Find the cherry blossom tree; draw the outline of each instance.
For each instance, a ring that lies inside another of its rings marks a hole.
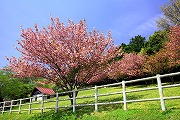
[[[166,42],[166,43],[163,49],[162,49],[154,55],[150,56],[147,60],[147,61],[144,65],[144,71],[151,74],[151,75],[163,73],[166,73],[170,71],[179,66],[180,66],[180,26],[173,26],[175,27],[171,27],[170,31],[169,38],[170,41]]]
[[[166,51],[168,52],[169,58],[172,62],[173,60],[173,65],[180,65],[180,25],[172,27],[171,28],[169,38],[170,40],[165,47]]]
[[[168,68],[169,62],[168,53],[163,49],[161,50],[154,55],[148,57],[147,60],[144,65],[144,72],[150,75],[153,75],[166,73],[168,72]]]
[[[129,54],[124,54],[123,58],[121,60],[112,62],[109,66],[109,70],[108,74],[111,79],[126,78],[131,78],[137,76],[143,75],[143,65],[146,59],[145,56],[144,56],[140,54],[131,53]]]
[[[106,37],[102,32],[97,31],[94,29],[90,32],[87,31],[86,21],[80,21],[77,25],[73,21],[69,21],[67,26],[63,23],[60,22],[59,18],[51,18],[52,24],[45,28],[39,29],[37,24],[34,29],[30,28],[26,29],[27,30],[22,29],[22,34],[21,32],[22,39],[17,42],[21,47],[16,49],[23,55],[19,58],[13,57],[9,59],[11,69],[15,73],[17,77],[29,78],[33,77],[35,78],[40,77],[45,78],[49,81],[61,86],[63,90],[70,90],[77,89],[88,83],[95,81],[101,80],[103,79],[102,74],[103,71],[109,62],[111,60],[116,57],[120,55],[120,51],[113,43],[110,31]],[[72,97],[72,93],[68,96]]]

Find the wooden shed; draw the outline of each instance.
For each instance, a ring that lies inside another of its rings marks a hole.
[[[55,92],[54,91],[53,89],[49,88],[35,87],[33,90],[32,95],[31,93],[31,97],[33,97],[33,101],[43,100],[42,99],[42,95],[46,95],[48,96],[44,96],[44,100],[47,99],[54,97]]]

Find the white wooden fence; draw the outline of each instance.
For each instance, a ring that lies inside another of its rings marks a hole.
[[[73,112],[77,111],[76,110],[76,107],[83,106],[93,106],[95,107],[95,111],[98,111],[98,105],[117,104],[121,103],[122,104],[124,105],[124,110],[127,110],[127,104],[130,103],[135,102],[154,101],[160,101],[161,105],[161,109],[164,111],[166,110],[165,101],[164,103],[165,100],[174,99],[180,99],[180,96],[176,96],[166,97],[163,96],[163,88],[167,88],[176,87],[180,86],[180,84],[166,85],[163,86],[161,82],[161,78],[166,77],[176,76],[180,75],[180,72],[175,72],[177,73],[173,73],[161,75],[156,75],[156,76],[139,79],[127,81],[123,81],[118,83],[109,84],[100,86],[91,87],[77,90],[69,91],[58,93],[55,94],[56,98],[57,99],[51,100],[53,99],[45,100],[44,99],[44,95],[40,96],[42,97],[42,100],[40,101],[33,101],[33,97],[15,100],[0,102],[0,111],[1,111],[3,115],[5,112],[9,112],[11,114],[12,112],[16,112],[21,113],[21,111],[28,111],[28,115],[29,114],[34,110],[40,110],[41,114],[42,113],[47,109],[54,109],[57,111],[61,108],[68,108],[66,107],[72,108]],[[126,97],[127,99],[126,93],[139,92],[139,91],[156,90],[154,89],[158,89],[159,93],[159,97],[157,98],[142,99],[132,100],[127,100]],[[144,88],[133,90],[126,90],[126,84],[143,81],[151,80],[153,79],[157,79],[157,86],[159,87]],[[123,100],[122,101],[104,102],[98,102],[98,97],[102,96],[106,96],[115,95],[118,94],[122,94],[123,98]],[[122,86],[122,91],[110,93],[102,94],[98,94],[98,89],[101,88],[113,86],[118,86],[118,85]],[[82,96],[80,97],[76,96],[76,92],[79,91],[90,90],[92,89],[96,90],[95,91],[94,95],[86,96]],[[76,100],[79,99],[83,99],[85,98],[94,98],[94,103],[90,104],[76,104]],[[73,101],[73,105],[65,106],[59,106],[59,102],[67,100],[71,100],[72,99]],[[72,98],[58,99],[62,97],[59,95],[64,94],[70,93],[72,92],[73,93],[73,97]],[[46,107],[45,108],[44,103],[48,103],[46,102],[54,102],[54,106],[52,107]],[[32,108],[33,103],[34,104],[40,104],[41,107],[36,108]],[[26,109],[21,109],[23,108],[21,107],[25,105],[29,107]],[[16,107],[16,109],[13,109],[13,107]],[[16,102],[16,104],[13,103]]]

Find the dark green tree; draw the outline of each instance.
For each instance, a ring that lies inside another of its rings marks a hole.
[[[125,44],[126,43],[122,43],[121,46],[122,50],[126,53],[130,53],[131,51],[130,46]]]
[[[145,37],[140,36],[142,35],[138,35],[133,38],[131,38],[129,44],[127,45],[124,43],[121,44],[121,46],[124,52],[127,53],[132,53],[133,52],[138,53],[142,50],[140,49],[143,48],[145,43]]]
[[[6,70],[0,70],[0,97],[5,99],[9,99],[8,100],[21,98],[28,97],[29,94],[31,93],[34,86],[33,84],[26,84],[22,83],[19,79],[15,78],[13,78],[13,74],[10,71]]]
[[[159,51],[163,46],[166,41],[168,41],[168,36],[167,38],[168,32],[167,30],[162,30],[160,31],[154,32],[154,34],[150,36],[148,40],[145,44],[143,49],[145,50],[143,51],[149,55],[152,55]]]

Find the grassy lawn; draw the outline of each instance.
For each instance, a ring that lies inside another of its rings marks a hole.
[[[107,120],[142,120],[146,119],[149,120],[178,120],[180,115],[180,99],[175,99],[177,100],[166,100],[165,102],[167,111],[161,111],[160,101],[137,102],[133,103],[128,103],[128,110],[126,111],[123,110],[123,104],[102,105],[98,105],[98,112],[94,112],[94,106],[78,107],[76,107],[76,112],[74,113],[72,112],[72,108],[60,108],[58,113],[57,113],[53,110],[45,110],[45,112],[46,113],[40,114],[40,110],[34,110],[31,112],[33,113],[28,115],[28,111],[22,111],[20,115],[16,112],[11,113],[13,114],[5,113],[4,115],[0,115],[0,120],[38,120],[36,119],[43,120],[59,120],[63,119],[68,120],[76,120],[80,119],[87,120],[100,120],[98,119]],[[158,98],[159,94],[157,89],[153,90],[151,90],[131,93],[127,93],[127,100],[143,99],[150,98]],[[122,94],[115,94],[117,95],[105,96],[101,96],[97,99],[99,103],[104,102],[121,101],[122,99]],[[175,87],[171,88],[165,88],[163,89],[164,95],[165,97],[174,96],[180,96],[180,87]],[[122,91],[122,90],[121,86],[115,86],[117,87],[112,87],[102,88],[98,89],[98,94],[102,94],[114,92],[118,92]],[[94,96],[93,98],[89,98],[79,99],[76,100],[77,104],[81,104],[94,103]],[[78,93],[78,97],[85,96],[94,95],[94,89],[90,90],[81,91]],[[127,89],[128,90],[140,89],[141,88],[155,87],[155,85],[150,85],[146,86],[142,85],[137,85],[135,86],[128,86]],[[70,100],[66,100],[68,101],[61,101],[59,102],[59,106],[63,106],[70,105]],[[46,107],[55,107],[55,102],[48,102],[43,105]],[[33,104],[32,107],[33,108],[41,107],[41,104]],[[69,98],[68,97],[68,96],[60,96],[59,99]],[[28,105],[24,105],[21,109],[28,109]],[[13,110],[18,109],[18,107],[14,107]],[[50,100],[54,100],[57,98],[53,98]]]

